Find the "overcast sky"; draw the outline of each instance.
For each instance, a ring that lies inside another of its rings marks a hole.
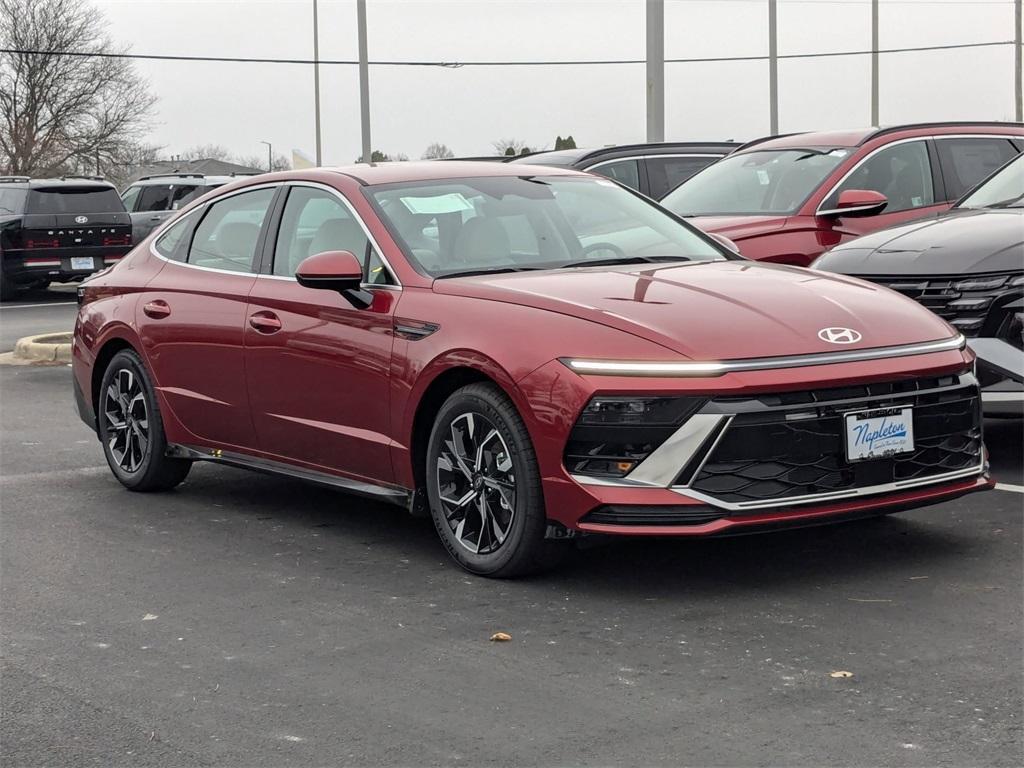
[[[557,135],[572,134],[581,147],[645,140],[645,67],[641,65],[423,68],[377,66],[370,69],[373,148],[418,158],[430,142],[445,142],[459,155],[488,154],[495,139],[515,137],[534,147],[552,146]],[[644,0],[367,0],[369,59],[458,61],[644,58]],[[288,156],[293,147],[314,154],[312,66],[138,61],[158,98],[151,139],[172,154],[195,144],[220,144],[241,155],[264,154],[263,139]],[[293,58],[312,58],[312,0],[105,0],[96,3],[107,15],[111,35],[137,53]],[[991,48],[883,55],[881,69],[881,118],[883,123],[952,119],[1013,119],[1013,53],[1010,45]],[[666,65],[666,139],[748,139],[768,132],[767,62],[681,63]],[[780,61],[780,130],[785,131],[863,126],[869,123],[869,56]],[[1014,19],[1012,0],[881,0],[881,48],[1012,40]],[[665,0],[666,57],[745,56],[767,54],[767,0]],[[869,49],[870,45],[870,0],[779,0],[779,54]],[[360,154],[358,74],[355,66],[321,66],[324,164],[348,164]],[[320,0],[320,59],[357,59],[355,0]]]

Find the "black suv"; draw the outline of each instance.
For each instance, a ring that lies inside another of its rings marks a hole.
[[[139,243],[176,211],[209,191],[232,181],[241,176],[257,175],[255,174],[207,175],[196,173],[176,173],[142,176],[122,191],[121,200],[131,217],[133,241]]]
[[[66,282],[79,279],[108,266],[123,257],[132,247],[131,223],[114,186],[99,177],[68,176],[55,179],[33,179],[22,176],[0,176],[0,300],[8,300],[14,297],[19,286],[45,287],[51,282]]]
[[[652,198],[658,200],[694,174],[728,154],[741,145],[734,142],[667,142],[661,143],[623,145],[592,149],[575,149],[540,152],[516,157],[507,161],[575,168],[592,172],[611,178]]]

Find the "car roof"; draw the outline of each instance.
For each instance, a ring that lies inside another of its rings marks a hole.
[[[76,176],[68,176],[56,178],[35,178],[28,180],[28,189],[58,188],[65,187],[107,189],[114,189],[114,185],[100,177]]]
[[[629,144],[595,148],[585,148],[540,152],[508,159],[513,163],[535,163],[567,166],[593,160],[608,159],[646,155],[685,153],[702,154],[727,154],[742,145],[738,142],[715,142],[668,142]]]
[[[1014,135],[1024,136],[1024,123],[989,121],[961,121],[908,124],[882,127],[796,133],[762,138],[746,143],[736,151],[767,150],[812,147],[853,147],[860,146],[874,139],[886,136],[898,138],[902,135],[910,137],[967,131],[981,133],[1010,133]]]
[[[164,174],[155,174],[143,176],[133,182],[128,186],[166,184],[178,181],[182,183],[197,182],[207,185],[222,185],[243,178],[259,175],[254,173],[244,173],[225,175],[206,175],[201,173],[169,172]]]
[[[570,168],[558,168],[540,165],[500,163],[481,161],[461,161],[453,160],[444,162],[430,161],[409,161],[351,165],[324,169],[328,171],[346,175],[365,185],[481,177],[520,177],[526,175],[580,175],[580,171]]]

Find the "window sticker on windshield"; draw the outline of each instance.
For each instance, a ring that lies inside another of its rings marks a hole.
[[[770,177],[767,171],[761,169],[757,169],[757,174],[760,185],[765,186],[770,185]]]
[[[468,202],[462,194],[457,192],[441,195],[416,197],[412,196],[403,196],[399,198],[406,208],[413,214],[441,214],[475,210],[472,204]]]
[[[834,157],[843,158],[849,154],[849,150],[843,149],[834,149],[827,154]]]

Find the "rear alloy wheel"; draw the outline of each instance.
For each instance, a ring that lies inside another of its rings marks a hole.
[[[435,527],[452,557],[465,569],[476,574],[497,577],[512,577],[541,570],[555,564],[565,547],[545,539],[546,517],[535,455],[525,425],[510,400],[493,384],[474,384],[456,391],[441,407],[428,444],[426,473],[427,493]]]
[[[141,360],[133,350],[122,350],[113,357],[104,374],[99,395],[98,422],[99,434],[108,464],[119,481],[130,490],[139,491],[169,490],[183,481],[191,468],[191,461],[166,456],[167,445],[155,395]]]

